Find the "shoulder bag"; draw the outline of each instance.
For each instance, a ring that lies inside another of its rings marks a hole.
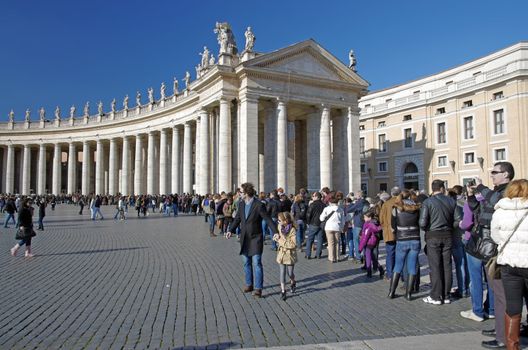
[[[334,210],[331,214],[327,215],[325,219],[321,222],[320,226],[323,231],[325,230],[325,227],[328,220],[334,215],[337,210],[338,209]]]

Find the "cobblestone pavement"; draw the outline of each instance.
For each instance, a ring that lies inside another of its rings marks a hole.
[[[11,257],[8,252],[14,242],[14,228],[0,228],[0,294],[0,349],[40,348],[45,349],[189,349],[196,348],[219,349],[255,347],[293,346],[358,341],[367,344],[369,340],[400,337],[468,332],[493,327],[493,322],[478,323],[460,318],[459,312],[470,308],[470,299],[462,299],[443,306],[426,305],[421,300],[426,290],[416,295],[416,299],[409,302],[400,297],[390,301],[386,298],[388,283],[377,278],[367,279],[359,267],[348,261],[332,264],[326,260],[300,260],[295,269],[299,290],[285,301],[280,300],[280,288],[275,254],[266,244],[263,258],[265,281],[264,298],[258,299],[242,292],[243,282],[242,262],[238,254],[239,245],[236,239],[210,238],[203,216],[163,217],[158,213],[139,219],[134,215],[122,222],[113,220],[114,209],[110,206],[102,208],[106,220],[90,221],[88,215],[78,216],[74,207],[62,205],[55,211],[48,210],[44,232],[39,231],[33,242],[35,258]]]

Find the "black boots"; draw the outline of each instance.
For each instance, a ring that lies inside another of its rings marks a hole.
[[[406,292],[405,296],[406,300],[411,301],[411,295],[415,288],[415,281],[416,275],[408,275],[408,278],[406,288]]]
[[[382,267],[384,266],[378,265],[379,277],[379,279],[383,279],[385,272],[384,268]]]
[[[371,278],[372,276],[372,269],[373,268],[369,267],[367,269],[367,278]]]
[[[392,278],[391,278],[389,291],[388,298],[393,299],[395,296],[395,292],[397,288],[400,277],[400,273],[395,273],[393,272]]]

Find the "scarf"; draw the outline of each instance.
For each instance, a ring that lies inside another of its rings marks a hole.
[[[292,227],[292,224],[289,224],[285,226],[281,226],[281,233],[284,233],[282,234],[287,235],[290,231]]]

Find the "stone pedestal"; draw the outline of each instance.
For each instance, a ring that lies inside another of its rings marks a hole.
[[[39,125],[40,128],[45,128],[45,121],[44,120],[40,120]]]
[[[244,62],[248,60],[252,59],[256,57],[256,54],[252,51],[244,51],[242,54],[241,58],[241,62]]]
[[[8,128],[9,130],[13,130],[14,128],[14,122],[8,122],[7,126],[8,125],[7,129]]]
[[[233,55],[226,53],[221,53],[219,56],[218,61],[218,65],[233,66],[235,65],[235,61]]]
[[[128,109],[124,109],[123,112],[123,116],[124,118],[128,117],[128,111],[129,113]]]
[[[60,127],[61,123],[61,120],[59,119],[55,119],[54,125],[57,127]]]
[[[31,128],[30,127],[30,125],[31,123],[27,121],[24,123],[24,128],[27,129]]]

